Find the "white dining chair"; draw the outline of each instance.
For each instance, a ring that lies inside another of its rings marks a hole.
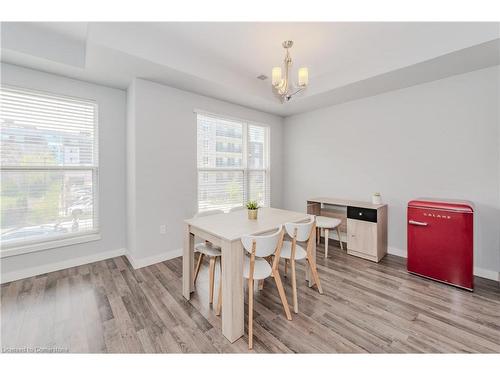
[[[235,206],[237,207],[232,207],[229,211],[229,212],[233,212],[240,211],[244,209],[244,206]]]
[[[200,269],[204,256],[209,256],[209,303],[213,304],[214,287],[215,269],[216,264],[218,258],[219,260],[220,268],[222,273],[222,262],[220,261],[221,253],[221,248],[212,244],[208,241],[204,241],[195,245],[195,252],[198,252],[199,254],[197,265],[195,270],[194,279],[193,283],[197,283],[196,282]],[[196,218],[218,214],[225,213],[221,210],[210,210],[208,211],[198,212],[194,217]]]
[[[276,232],[269,235],[257,236],[244,236],[241,240],[244,248],[248,254],[245,258],[243,274],[248,281],[248,341],[249,349],[253,348],[253,306],[254,280],[260,281],[272,276],[276,284],[278,291],[287,319],[292,320],[291,314],[289,308],[285,293],[278,270],[280,255],[283,242],[284,232],[282,225]],[[265,258],[272,256],[275,255],[271,266]]]
[[[309,265],[314,282],[320,294],[324,294],[323,293],[315,261],[312,257],[313,237],[312,235],[316,229],[315,217],[311,215],[307,222],[299,223],[286,223],[285,228],[287,233],[292,239],[292,241],[284,241],[280,256],[285,259],[285,273],[286,275],[287,263],[290,261],[292,273],[292,285],[294,312],[298,314],[297,286],[295,261],[305,259]],[[298,242],[307,242],[306,249],[296,243]]]
[[[325,241],[325,258],[329,257],[328,256],[328,252],[329,232],[331,230],[336,229],[340,244],[341,249],[343,250],[343,245],[340,232],[340,228],[341,220],[337,218],[328,217],[324,216],[316,216],[317,238],[317,242],[319,245],[321,234],[321,229],[323,229]]]

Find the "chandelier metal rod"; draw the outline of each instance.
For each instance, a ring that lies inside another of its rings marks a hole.
[[[286,47],[286,54],[284,62],[285,62],[285,84],[284,91],[285,93],[288,92],[289,86],[289,68],[291,64],[291,60],[289,52],[289,47]]]
[[[292,64],[292,60],[289,49],[293,46],[293,41],[287,40],[282,44],[286,51],[284,61],[284,75],[281,75],[281,68],[273,69],[273,90],[280,100],[283,103],[290,100],[293,96],[305,89],[307,85],[307,68],[303,68],[299,69],[299,80],[297,86],[290,82],[290,73]],[[278,73],[276,77],[275,71]],[[296,91],[289,92],[294,89]]]

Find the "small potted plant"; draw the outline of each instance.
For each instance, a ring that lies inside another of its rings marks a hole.
[[[248,214],[248,219],[252,220],[256,220],[257,218],[258,209],[259,207],[257,202],[255,201],[249,201],[246,206],[247,206]]]

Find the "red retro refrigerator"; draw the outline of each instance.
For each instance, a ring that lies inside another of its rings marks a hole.
[[[473,291],[473,217],[474,207],[472,203],[467,201],[426,199],[425,198],[413,200],[408,203],[407,218],[407,229],[408,251],[407,268],[409,272]]]

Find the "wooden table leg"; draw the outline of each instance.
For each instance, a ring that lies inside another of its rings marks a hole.
[[[188,301],[190,298],[190,293],[194,291],[193,273],[194,259],[194,235],[190,231],[190,226],[187,224],[185,224],[184,234],[183,257],[183,295]]]
[[[307,201],[307,214],[312,215],[318,216],[321,215],[321,204],[317,202],[313,202]],[[317,234],[315,229],[312,234],[313,238],[311,240],[313,241],[312,248],[312,259],[316,260],[316,248]],[[308,286],[311,287],[315,284],[314,283],[310,268],[311,267],[306,267],[306,281],[308,281]],[[320,237],[319,235],[318,240]]]
[[[312,243],[311,259],[313,259],[315,263],[316,261],[316,230],[313,230],[311,234],[312,238],[310,240]],[[308,285],[310,288],[313,287],[314,283],[314,279],[312,276],[310,267],[306,267],[306,281],[308,281]]]
[[[222,334],[232,343],[244,335],[244,307],[243,274],[243,256],[244,258],[243,248],[240,240],[234,241],[222,241],[222,327]]]

